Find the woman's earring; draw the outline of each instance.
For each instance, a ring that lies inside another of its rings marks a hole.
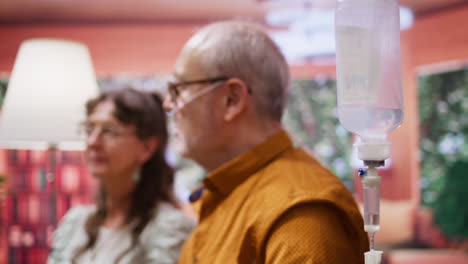
[[[132,180],[136,183],[138,183],[139,182],[141,177],[140,173],[140,169],[138,169],[132,176]]]

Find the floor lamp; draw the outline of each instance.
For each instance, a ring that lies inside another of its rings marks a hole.
[[[85,119],[85,102],[98,94],[98,87],[88,49],[83,43],[54,39],[32,39],[23,42],[19,49],[8,85],[0,120],[0,147],[11,149],[49,149],[47,182],[51,185],[50,213],[52,227],[56,225],[57,217],[55,175],[56,150],[82,150],[84,145],[78,130],[78,124]]]

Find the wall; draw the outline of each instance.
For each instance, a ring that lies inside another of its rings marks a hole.
[[[166,74],[171,72],[175,58],[183,45],[198,25],[105,25],[36,25],[0,26],[0,33],[2,37],[0,44],[0,71],[11,72],[17,51],[21,42],[26,39],[43,37],[67,39],[81,41],[88,45],[93,58],[95,70],[100,75],[119,73],[124,73],[140,75]]]
[[[417,68],[423,66],[456,60],[468,60],[468,3],[463,6],[448,10],[418,19],[413,28],[411,34],[413,67]]]
[[[88,45],[93,58],[95,70],[100,76],[118,73],[124,73],[140,75],[167,74],[171,72],[176,57],[185,42],[201,25],[193,24],[168,25],[163,24],[157,25],[117,25],[105,24],[103,25],[0,25],[0,34],[7,37],[0,42],[0,72],[10,72],[13,67],[15,57],[21,42],[26,39],[43,37],[60,38],[81,41]],[[307,78],[319,74],[329,76],[334,76],[335,68],[332,60],[318,66],[291,66],[293,76]]]

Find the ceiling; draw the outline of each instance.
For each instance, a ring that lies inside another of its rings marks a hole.
[[[266,13],[270,10],[297,7],[320,8],[333,8],[336,0],[0,0],[0,23],[128,23],[194,23],[233,18],[244,18],[259,21],[263,21]],[[468,3],[468,0],[400,0],[400,4],[411,8],[416,15],[423,15],[456,5]]]

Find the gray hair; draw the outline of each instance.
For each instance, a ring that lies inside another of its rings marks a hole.
[[[290,79],[288,66],[284,57],[278,47],[261,27],[248,23],[236,21],[226,21],[211,24],[201,29],[190,39],[185,48],[195,53],[199,60],[200,67],[210,78],[223,76],[240,78],[251,90],[256,109],[259,114],[277,121],[281,120],[287,97]]]

